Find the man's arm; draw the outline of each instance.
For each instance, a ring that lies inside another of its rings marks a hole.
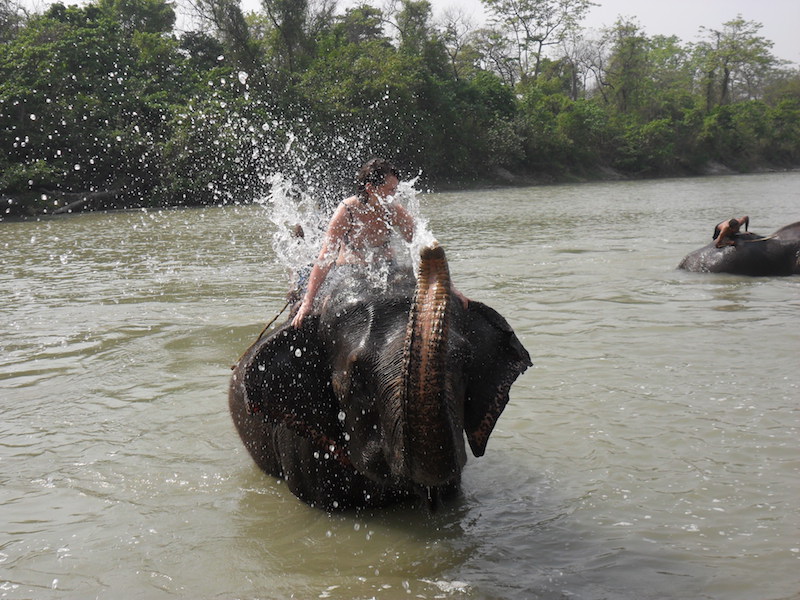
[[[336,260],[342,242],[348,226],[347,209],[343,203],[341,203],[331,220],[323,242],[322,248],[309,276],[308,286],[299,309],[292,322],[295,328],[300,327],[305,317],[311,312],[315,298],[327,275]]]
[[[398,204],[395,206],[394,225],[399,231],[407,243],[412,241],[415,229],[415,220],[408,210]]]
[[[739,221],[744,224],[745,230],[747,232],[748,232],[749,222],[749,216],[743,216]]]
[[[727,240],[727,238],[730,233],[730,227],[728,221],[724,221],[719,228],[719,234],[716,243],[716,247],[720,248],[725,245],[730,245],[731,241]]]

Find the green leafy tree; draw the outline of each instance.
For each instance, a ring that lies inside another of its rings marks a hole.
[[[736,18],[695,46],[685,46],[674,36],[647,36],[636,22],[621,20],[599,40],[584,39],[578,25],[591,4],[588,0],[483,0],[494,16],[493,26],[476,31],[456,14],[434,23],[429,0],[396,0],[385,12],[365,2],[335,16],[333,0],[262,0],[261,10],[244,15],[238,0],[199,0],[211,28],[174,34],[175,8],[165,0],[95,0],[81,7],[56,4],[30,18],[11,0],[0,1],[0,193],[27,198],[41,210],[52,210],[75,197],[114,197],[113,206],[238,202],[262,195],[269,186],[268,174],[281,169],[325,201],[337,202],[355,163],[372,154],[392,155],[411,172],[424,171],[429,182],[470,180],[510,170],[554,177],[587,174],[607,165],[638,177],[698,171],[712,159],[743,170],[767,164],[800,164],[800,73],[772,57],[770,42],[759,35],[761,25]]]
[[[445,80],[452,79],[446,49],[442,37],[432,23],[432,11],[430,2],[426,0],[401,0],[401,9],[396,15],[397,25],[400,35],[399,51],[420,58],[425,69],[435,77]]]
[[[196,31],[189,31],[182,34],[179,43],[180,50],[187,55],[187,68],[189,73],[197,73],[211,70],[219,65],[220,59],[224,54],[224,47],[220,41],[204,32]]]
[[[218,67],[204,73],[207,79],[204,92],[196,96],[180,110],[175,112],[169,124],[171,135],[163,144],[163,172],[168,175],[159,178],[156,194],[170,204],[227,204],[261,196],[267,188],[267,167],[280,167],[279,149],[286,143],[275,129],[276,116],[266,104],[248,97],[246,81],[230,68]]]
[[[596,4],[588,0],[481,0],[490,12],[496,25],[509,36],[516,51],[513,57],[517,65],[519,80],[525,83],[529,78],[534,80],[539,76],[541,64],[546,48],[561,43],[569,33],[578,27],[590,8]]]
[[[564,94],[550,92],[545,85],[527,85],[519,106],[520,124],[524,127],[525,153],[525,165],[531,170],[554,175],[563,173],[568,167],[571,142],[559,126],[558,121],[559,115],[569,107],[570,101]]]
[[[648,88],[651,82],[650,76],[651,66],[649,59],[650,42],[638,24],[632,21],[618,20],[614,27],[606,34],[611,40],[611,50],[603,78],[603,85],[611,89],[616,109],[623,114],[639,110],[647,102]]]
[[[693,108],[697,104],[693,92],[694,66],[689,48],[681,44],[677,36],[655,36],[650,39],[649,59],[652,66],[650,74],[652,81],[652,93],[644,107],[647,118],[657,118],[668,117],[679,120],[685,110]]]
[[[763,25],[757,22],[744,20],[739,14],[735,19],[724,23],[721,29],[700,29],[707,32],[707,40],[696,45],[695,50],[705,91],[706,105],[709,110],[714,106],[723,105],[742,100],[762,98],[764,78],[779,64],[771,52],[773,43],[758,34]]]
[[[342,36],[344,43],[355,44],[384,39],[383,30],[383,17],[380,10],[367,4],[363,4],[356,7],[348,8],[335,26],[337,33]]]
[[[118,24],[104,18],[96,8],[68,8],[56,3],[44,15],[33,18],[12,44],[8,45],[0,66],[0,105],[13,107],[1,115],[0,134],[9,162],[17,164],[18,180],[4,183],[8,187],[19,191],[26,189],[77,191],[120,186],[130,172],[138,170],[130,163],[138,159],[140,139],[132,143],[131,136],[138,136],[134,115],[138,113],[134,95],[127,95],[127,83],[134,70],[131,52],[125,51]],[[43,160],[48,169],[40,168]]]
[[[556,125],[560,136],[567,140],[569,149],[567,163],[572,170],[579,171],[587,171],[598,166],[607,166],[607,157],[612,155],[612,147],[613,131],[608,113],[597,103],[584,99],[580,99],[566,104],[564,108],[556,117]]]
[[[519,82],[519,73],[518,62],[513,56],[513,44],[499,28],[481,28],[472,35],[471,45],[476,54],[479,67],[495,74],[508,86],[512,88]]]
[[[272,58],[277,60],[280,68],[291,74],[298,73],[305,69],[314,55],[316,41],[332,23],[336,0],[322,0],[319,4],[313,5],[307,0],[261,0],[262,8],[271,26],[268,42]]]
[[[641,176],[654,176],[671,173],[675,165],[675,129],[671,119],[657,119],[644,123],[630,122],[625,125],[615,142],[616,151],[613,166],[625,172]]]
[[[776,164],[793,167],[800,164],[800,97],[793,97],[787,96],[773,107],[769,111],[771,139],[765,150],[766,158]]]
[[[603,97],[618,112],[643,121],[665,118],[680,119],[684,109],[694,105],[692,90],[694,69],[690,53],[675,36],[660,36],[648,37],[636,22],[620,19],[604,36],[603,45],[607,49],[607,55],[602,62],[603,68],[598,71],[599,82],[602,87]]]
[[[168,124],[175,106],[182,101],[192,87],[175,40],[153,30],[168,25],[169,18],[156,28],[152,19],[132,19],[146,30],[124,29],[112,13],[92,4],[81,8],[55,4],[44,14],[31,19],[0,59],[0,105],[13,107],[0,115],[0,144],[5,150],[5,161],[8,166],[0,186],[11,193],[50,198],[70,198],[69,194],[106,195],[117,203],[130,205],[151,202],[150,193],[163,177],[162,147],[170,135]]]
[[[475,72],[480,57],[472,41],[474,34],[474,27],[472,22],[462,9],[450,8],[445,13],[441,36],[451,69],[453,78],[457,80],[463,76],[467,76]]]
[[[396,18],[400,41],[399,46],[400,51],[418,55],[424,55],[427,46],[436,35],[431,25],[432,9],[429,0],[401,0],[401,9],[398,13]]]
[[[800,69],[784,69],[775,69],[764,84],[764,99],[769,105],[774,106],[785,100],[796,100],[800,101]]]
[[[175,24],[176,16],[173,6],[163,0],[99,0],[97,4],[98,8],[111,19],[116,21],[125,33],[131,33],[135,31],[156,34],[167,33],[171,32]]]
[[[252,77],[252,84],[264,88],[268,87],[268,82],[271,78],[265,66],[264,50],[260,47],[259,39],[253,33],[259,31],[251,19],[246,18],[242,11],[238,0],[198,0],[199,11],[205,21],[209,22],[221,45],[225,55],[231,63]]]
[[[12,0],[0,0],[0,44],[10,41],[17,35],[25,20],[25,16],[21,6]]]

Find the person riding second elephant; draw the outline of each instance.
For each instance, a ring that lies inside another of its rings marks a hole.
[[[717,240],[716,247],[720,248],[727,245],[734,246],[736,245],[735,237],[739,232],[743,224],[747,233],[749,224],[749,216],[744,216],[739,219],[731,218],[716,225],[712,239]]]

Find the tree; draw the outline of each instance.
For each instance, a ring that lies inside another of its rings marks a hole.
[[[158,199],[151,194],[160,181],[176,174],[163,172],[162,150],[171,133],[170,125],[176,106],[195,90],[196,74],[188,72],[175,40],[160,33],[124,29],[119,21],[109,12],[91,4],[79,8],[53,4],[45,14],[33,17],[0,57],[0,106],[14,108],[0,113],[0,160],[3,164],[0,187],[10,193],[49,198],[50,208],[55,198],[70,194],[116,197],[116,205],[148,203]],[[144,28],[152,30],[152,20]]]
[[[695,50],[704,82],[706,105],[709,110],[716,105],[724,105],[736,101],[760,98],[763,93],[763,82],[766,75],[777,66],[778,62],[771,52],[772,42],[758,35],[763,25],[753,21],[746,21],[739,15],[734,19],[725,23],[720,30],[701,28],[701,31],[707,31],[708,39],[696,45]]]
[[[312,57],[315,43],[323,31],[331,25],[336,4],[334,0],[320,0],[316,3],[305,0],[262,0],[262,7],[273,28],[273,33],[270,45],[274,57],[279,59],[283,68],[290,74],[298,73],[305,68]]]
[[[693,85],[694,67],[690,51],[687,47],[682,45],[676,36],[654,36],[650,40],[649,60],[651,64],[651,74],[653,85],[653,94],[649,99],[646,108],[649,118],[659,118],[663,116],[672,116],[678,119],[683,109],[696,105],[693,95]]]
[[[137,31],[157,34],[171,32],[176,20],[176,15],[172,5],[164,0],[99,0],[97,6],[108,16],[117,21],[126,33]]]
[[[592,59],[595,52],[590,41],[586,40],[577,32],[571,32],[562,42],[560,46],[560,52],[562,59],[570,74],[570,96],[571,100],[577,100],[585,93],[592,75]]]
[[[12,0],[0,0],[0,44],[10,41],[17,35],[25,19],[21,6]]]
[[[472,44],[478,56],[478,62],[481,68],[496,74],[508,86],[513,88],[519,80],[518,76],[519,72],[518,64],[513,57],[513,43],[497,28],[481,28],[474,33]]]
[[[218,65],[219,59],[224,53],[224,48],[220,42],[215,38],[203,32],[197,31],[189,31],[182,34],[180,40],[180,49],[187,54],[190,71],[194,73],[211,70]]]
[[[444,11],[441,36],[449,61],[453,77],[457,80],[466,72],[473,72],[479,57],[472,42],[474,35],[474,24],[462,9],[452,7]]]
[[[649,41],[637,22],[619,19],[613,28],[606,33],[611,38],[610,55],[604,76],[604,85],[612,89],[615,106],[619,112],[624,113],[639,109],[643,105],[646,92],[646,87],[650,82],[650,66],[648,58],[649,48]]]
[[[431,23],[432,9],[429,0],[401,0],[401,8],[396,17],[400,41],[399,50],[412,54],[423,55],[427,45],[435,35]]]
[[[263,64],[262,53],[257,40],[253,39],[250,26],[239,5],[239,0],[198,0],[196,7],[202,19],[211,23],[214,31],[221,40],[223,46],[233,63],[249,74],[258,75],[262,86],[266,87],[268,77]]]
[[[535,80],[539,75],[541,63],[546,48],[560,43],[568,33],[578,27],[591,6],[596,5],[590,0],[481,0],[492,14],[494,23],[503,31],[507,31],[515,52],[513,57],[517,65],[519,80],[524,83],[530,79]]]
[[[141,129],[134,131],[134,114],[139,114],[136,94],[126,93],[136,51],[127,51],[118,24],[104,18],[96,7],[76,8],[54,3],[45,14],[32,18],[14,41],[5,47],[0,62],[0,106],[11,108],[0,114],[0,147],[7,161],[13,168],[5,170],[0,187],[19,193],[44,190],[77,191],[93,191],[123,186],[131,165],[140,155]]]
[[[432,10],[429,0],[401,0],[401,9],[396,16],[398,29],[400,33],[399,51],[420,58],[426,71],[435,77],[445,80],[451,80],[452,76],[449,66],[449,60],[443,39],[432,22]]]
[[[635,21],[619,19],[613,28],[606,31],[600,47],[605,49],[596,65],[602,66],[596,70],[597,77],[604,100],[622,114],[627,114],[644,121],[662,118],[680,118],[683,109],[692,105],[693,66],[690,54],[675,36],[660,36],[648,37]]]
[[[343,16],[339,18],[339,24],[335,27],[338,31],[342,32],[346,43],[357,44],[372,40],[383,39],[383,31],[382,14],[380,10],[367,4],[363,4],[353,8],[348,8]]]

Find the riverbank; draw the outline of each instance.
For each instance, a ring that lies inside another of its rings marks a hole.
[[[699,168],[673,168],[658,174],[631,174],[605,166],[597,166],[587,169],[554,173],[523,171],[513,171],[503,168],[496,168],[490,175],[472,178],[441,178],[426,180],[423,176],[421,188],[431,192],[445,192],[508,187],[522,187],[580,183],[624,181],[642,181],[663,179],[788,172],[800,170],[800,165],[786,167],[762,162],[745,169],[736,169],[712,160]],[[207,206],[207,202],[191,202],[188,198],[180,204],[156,203],[142,199],[132,199],[117,191],[98,191],[83,193],[52,191],[48,190],[31,192],[15,196],[0,193],[0,222],[33,219],[86,212],[156,208]],[[252,197],[245,202],[256,200]]]
[[[628,173],[606,166],[597,166],[589,169],[559,173],[537,173],[522,171],[512,172],[503,168],[496,168],[492,176],[472,179],[440,180],[431,183],[430,188],[433,192],[454,191],[472,189],[506,187],[520,187],[577,183],[625,181],[642,181],[668,179],[768,173],[776,173],[800,171],[800,165],[783,166],[762,162],[743,169],[737,169],[715,161],[711,161],[698,168],[673,168],[657,174],[636,174]]]

